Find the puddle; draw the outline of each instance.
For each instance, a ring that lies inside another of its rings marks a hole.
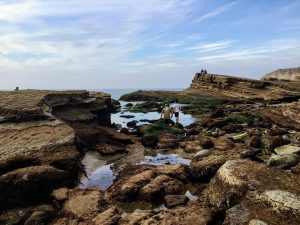
[[[82,162],[86,169],[86,176],[82,177],[81,182],[80,188],[87,188],[93,186],[95,186],[105,190],[110,187],[113,183],[118,173],[117,171],[113,170],[114,162],[124,156],[120,154],[117,156],[111,157],[103,156],[96,152],[87,152]],[[136,164],[162,165],[169,164],[182,164],[189,165],[191,160],[182,158],[177,154],[169,154],[164,151],[164,154],[159,152],[152,150],[145,153],[147,154],[142,161],[136,162]]]
[[[112,168],[113,162],[123,157],[124,157],[125,154],[116,154],[112,156],[102,156],[100,153],[91,151],[86,153],[82,161],[82,163],[85,168],[86,174],[87,175],[82,177],[80,183],[81,183],[80,188],[87,188],[93,186],[99,187],[100,188],[104,190],[111,186],[115,179],[117,174],[115,174],[111,168]]]
[[[191,161],[192,160],[182,158],[180,157],[176,154],[164,154],[158,153],[154,156],[146,155],[143,161],[138,164],[142,164],[158,165],[171,164],[182,164],[189,165]]]
[[[116,175],[114,175],[112,170],[111,169],[111,165],[113,164],[110,164],[102,166],[96,170],[89,176],[87,182],[80,188],[87,188],[93,186],[99,187],[100,189],[105,190],[110,187],[113,183],[116,177]]]

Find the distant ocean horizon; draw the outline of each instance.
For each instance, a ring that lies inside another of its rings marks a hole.
[[[49,90],[58,91],[77,90],[84,90],[89,91],[104,92],[110,94],[113,99],[118,99],[123,95],[127,93],[128,93],[140,90],[153,90],[172,91],[181,91],[185,89],[186,89],[186,87],[184,88],[107,88],[101,89],[103,88],[95,89],[46,89]],[[13,91],[13,89],[0,89],[0,91]],[[37,90],[47,90],[45,89],[34,89]],[[20,88],[20,90],[27,90],[29,89],[24,89]]]
[[[91,91],[104,92],[110,94],[112,99],[118,99],[123,95],[127,93],[128,93],[140,90],[155,90],[172,91],[181,91],[185,89],[186,88],[135,88],[125,89],[127,88],[122,89],[116,88],[117,89],[111,88],[113,89],[87,89],[87,91]]]

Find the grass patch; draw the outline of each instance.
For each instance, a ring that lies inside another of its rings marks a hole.
[[[189,114],[198,115],[209,112],[222,105],[227,102],[227,100],[218,98],[204,96],[192,94],[186,94],[181,92],[163,91],[136,91],[122,96],[121,99],[127,101],[147,101],[144,103],[138,104],[128,109],[132,112],[149,112],[153,108],[160,108],[166,103],[171,104],[178,100],[180,104],[188,105],[187,107],[183,107],[183,112]]]
[[[181,129],[173,125],[169,125],[165,123],[162,121],[158,121],[153,123],[145,125],[144,126],[143,132],[142,130],[143,135],[155,135],[157,136],[163,134],[170,134],[179,135],[184,133],[185,132]]]

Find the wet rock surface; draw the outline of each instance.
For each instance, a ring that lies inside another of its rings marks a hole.
[[[41,201],[48,201],[50,195],[53,189],[66,186],[70,187],[74,186],[78,178],[78,174],[82,171],[82,166],[80,162],[81,155],[86,148],[96,148],[99,143],[110,142],[110,148],[107,147],[105,153],[120,151],[120,146],[119,142],[125,144],[129,142],[128,138],[122,137],[112,129],[103,127],[110,124],[111,100],[108,94],[94,92],[92,96],[89,92],[83,91],[49,91],[27,90],[26,91],[6,92],[0,92],[1,99],[0,104],[0,137],[1,141],[0,146],[0,182],[1,198],[0,196],[1,209],[12,207],[15,205],[24,205],[37,203]],[[36,217],[42,217],[42,215],[36,215]]]
[[[1,120],[0,125],[0,192],[5,194],[0,196],[1,209],[0,224],[45,224],[66,225],[105,224],[109,225],[126,224],[193,224],[197,225],[270,224],[290,224],[295,225],[300,223],[300,209],[299,156],[300,132],[296,125],[288,126],[276,120],[287,117],[297,122],[297,116],[286,111],[279,117],[267,118],[264,112],[280,107],[292,106],[296,103],[274,105],[261,102],[231,101],[213,102],[213,107],[198,112],[200,121],[186,127],[165,124],[158,120],[150,121],[143,125],[129,123],[136,132],[126,136],[130,131],[117,132],[107,120],[112,102],[108,95],[97,93],[47,93],[34,98],[34,102],[27,102],[18,109],[13,109],[9,100],[5,100],[0,109]],[[260,89],[262,84],[258,82],[240,80],[236,83],[230,79],[225,79],[222,88],[237,92],[235,96],[242,97],[236,89],[245,85],[250,89]],[[268,98],[281,99],[276,86]],[[81,176],[83,183],[76,187],[80,172],[87,172]],[[151,92],[151,101],[159,99],[156,94]],[[207,104],[212,104],[211,99],[200,98]],[[204,102],[199,102],[192,104],[199,104],[194,111],[198,110]],[[137,94],[145,96],[145,91]],[[171,93],[176,97],[181,93]],[[292,97],[288,88],[288,97]],[[263,90],[260,94],[265,97]],[[81,165],[81,158],[85,155]]]

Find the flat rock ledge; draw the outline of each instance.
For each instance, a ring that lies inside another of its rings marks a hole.
[[[54,188],[66,186],[71,187],[75,185],[82,167],[80,160],[82,152],[88,148],[96,147],[99,143],[104,143],[108,140],[113,147],[114,143],[119,147],[114,149],[120,149],[119,139],[124,142],[129,143],[130,139],[118,134],[111,129],[103,126],[110,125],[111,101],[110,95],[103,93],[90,93],[86,91],[51,91],[25,90],[12,92],[6,91],[0,91],[0,190],[1,194],[0,201],[0,210],[11,207],[24,205],[47,200]]]

